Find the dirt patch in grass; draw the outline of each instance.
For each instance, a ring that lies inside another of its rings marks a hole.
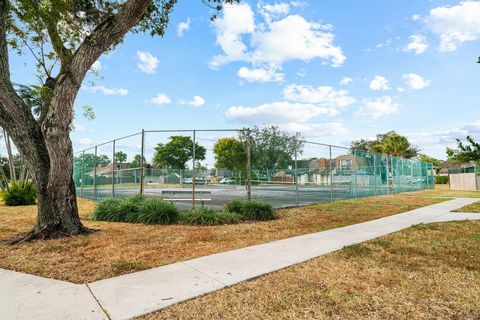
[[[266,222],[244,223],[211,227],[171,225],[165,226],[91,221],[89,216],[95,204],[90,201],[79,199],[80,214],[86,226],[101,230],[91,235],[21,244],[10,246],[3,241],[19,233],[28,231],[35,222],[36,207],[12,207],[0,206],[0,268],[18,271],[78,283],[84,283],[207,255],[294,236],[358,223],[410,210],[443,201],[443,199],[422,196],[413,193],[334,202],[306,207],[279,210],[280,219]]]
[[[161,311],[138,318],[144,320],[177,319],[225,319],[227,314],[229,319],[479,319],[480,311],[480,222],[450,222],[440,224],[422,225],[361,244],[347,247],[342,250],[287,269],[176,305]]]

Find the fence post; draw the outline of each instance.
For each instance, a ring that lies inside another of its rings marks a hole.
[[[411,179],[412,191],[416,190],[415,189],[414,184],[414,170],[413,166],[414,164],[412,160],[411,162]]]
[[[247,199],[251,201],[251,147],[250,143],[251,143],[250,129],[247,129],[246,153],[247,158],[246,165],[246,183]]]
[[[389,167],[389,155],[386,155],[386,170],[387,186],[387,194],[390,194],[390,184]]]
[[[297,153],[298,145],[297,147],[298,139],[298,134],[297,132],[294,138],[294,179],[296,191],[296,205],[299,206],[299,198],[298,179],[298,165],[297,161],[298,159]]]
[[[82,151],[82,162],[81,175],[80,192],[81,197],[83,197],[83,193],[84,179],[84,163],[85,155],[85,151]]]
[[[402,192],[405,192],[405,174],[404,170],[405,164],[405,159],[402,158],[402,178],[401,182],[402,186]]]
[[[359,162],[358,162],[356,153],[357,153],[355,148],[354,150],[354,163],[353,161],[352,162],[351,171],[352,170],[354,166],[352,165],[355,163],[357,168],[356,169],[354,172],[354,176],[355,194],[355,198],[358,198],[357,175],[358,170],[359,166]]]
[[[331,195],[331,201],[333,201],[333,176],[332,159],[332,147],[333,146],[329,145],[329,155],[330,159],[329,166],[330,175]]]
[[[192,209],[195,209],[195,172],[196,151],[196,130],[193,130],[193,144],[192,153],[193,157],[192,162],[193,162],[192,171]]]
[[[144,150],[145,131],[146,130],[142,129],[141,136],[141,158],[140,165],[141,163],[140,174],[140,195],[143,195],[144,193]]]
[[[95,202],[97,199],[97,180],[96,182],[97,176],[97,146],[95,146],[94,159],[94,170],[93,185],[93,190],[94,188],[93,196]]]
[[[115,198],[115,159],[115,140],[113,140],[112,147],[112,198]]]
[[[376,167],[376,160],[377,156],[374,152],[373,156],[374,158],[374,195],[378,194],[377,193],[376,187],[377,187],[376,170],[377,170]]]

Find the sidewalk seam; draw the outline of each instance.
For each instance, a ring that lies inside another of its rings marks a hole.
[[[111,318],[107,311],[102,305],[93,292],[90,287],[88,283],[85,284],[88,289],[90,293],[97,303],[105,315],[109,320],[111,320]]]

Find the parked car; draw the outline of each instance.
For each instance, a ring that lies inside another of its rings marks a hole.
[[[235,180],[230,178],[224,178],[220,180],[219,183],[222,184],[235,184]]]

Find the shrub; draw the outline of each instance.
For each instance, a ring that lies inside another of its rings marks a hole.
[[[0,192],[0,197],[5,203],[8,207],[9,206],[32,205],[36,203],[37,195],[36,189],[34,185],[31,181],[24,183],[20,181],[10,183],[9,190],[5,189]]]
[[[200,208],[202,209],[190,210],[181,214],[179,222],[182,224],[197,225],[211,225],[234,224],[243,221],[243,216],[237,213],[229,212],[217,211],[211,208]]]
[[[178,218],[179,212],[175,205],[160,199],[152,198],[146,198],[137,194],[136,196],[131,196],[120,199],[107,199],[98,203],[92,215],[92,219],[100,221],[123,222],[154,224],[163,224],[174,223]]]
[[[438,184],[447,184],[449,180],[449,177],[447,176],[435,176],[435,183]]]
[[[168,224],[173,223],[177,221],[179,216],[179,212],[176,206],[169,202],[156,198],[146,198],[140,205],[138,214],[136,222],[148,224]]]
[[[226,207],[227,211],[237,213],[243,216],[244,219],[251,220],[271,220],[276,219],[276,217],[272,204],[262,200],[232,200],[227,202]]]

